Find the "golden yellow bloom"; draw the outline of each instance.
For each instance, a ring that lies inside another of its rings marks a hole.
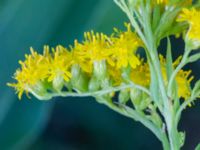
[[[132,68],[136,68],[139,64],[140,66],[140,61],[138,57],[136,56],[136,52],[139,47],[142,46],[142,42],[141,41],[136,34],[136,33],[131,30],[131,26],[130,24],[126,24],[127,30],[126,32],[119,32],[119,31],[115,29],[115,31],[118,37],[111,37],[113,53],[113,58],[116,62],[116,66],[118,69],[120,68],[127,67],[129,64]]]
[[[26,60],[23,62],[24,61],[19,61],[20,65],[21,65],[21,69],[18,69],[14,75],[14,79],[17,80],[17,83],[7,84],[10,86],[14,87],[16,90],[18,94],[19,99],[21,99],[21,97],[24,91],[28,92],[28,89],[33,86],[39,82],[43,80],[47,77],[48,69],[46,65],[47,63],[47,59],[41,55],[37,54],[31,47],[31,54],[29,55],[25,55]]]
[[[65,48],[59,45],[60,46],[57,46],[55,50],[53,48],[53,52],[52,57],[49,58],[48,64],[46,64],[48,68],[48,80],[49,82],[54,80],[58,76],[63,78],[65,81],[69,81],[69,80],[71,77],[70,68],[72,64],[72,56],[70,52]]]
[[[196,10],[195,8],[189,9],[184,8],[179,16],[177,20],[178,22],[182,22],[185,21],[189,23],[189,29],[187,33],[187,38],[191,40],[198,41],[200,41],[200,18],[199,20],[200,16],[200,11]]]
[[[178,87],[178,97],[181,97],[185,99],[189,98],[191,95],[190,82],[192,81],[193,77],[189,77],[191,73],[191,71],[186,71],[180,70],[177,75],[176,78],[177,83]]]
[[[146,63],[142,60],[141,65],[138,66],[134,69],[132,69],[131,74],[130,76],[132,81],[137,84],[140,85],[147,87],[149,87],[150,83],[150,72],[148,64]]]
[[[110,56],[113,54],[112,50],[108,47],[110,47],[110,44],[107,39],[109,38],[104,34],[102,33],[95,33],[92,31],[90,32],[85,32],[84,35],[84,40],[82,43],[78,43],[78,41],[75,41],[75,44],[73,50],[75,62],[77,62],[85,72],[87,72],[91,73],[92,71],[94,61],[99,61],[106,60],[110,65],[114,65],[114,63],[111,58]]]

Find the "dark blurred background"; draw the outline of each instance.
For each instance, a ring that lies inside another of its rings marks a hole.
[[[123,29],[123,22],[127,21],[126,17],[114,3],[112,0],[18,0],[0,0],[0,95],[0,150],[88,150],[145,150],[149,149],[156,150],[161,150],[161,144],[150,131],[145,128],[139,123],[131,120],[114,112],[103,105],[97,104],[93,98],[57,98],[47,102],[39,101],[34,98],[28,99],[24,96],[20,102],[13,90],[5,84],[12,81],[11,77],[18,66],[18,59],[24,59],[24,54],[29,52],[29,47],[32,46],[36,49],[41,52],[44,44],[48,44],[53,47],[59,44],[66,46],[73,43],[74,38],[81,40],[84,31],[93,30],[111,34],[113,26]],[[197,103],[193,108],[187,109],[184,114],[181,121],[180,129],[185,130],[187,134],[185,150],[192,150],[196,144],[200,142],[200,104]],[[178,53],[180,53],[184,43],[180,40],[174,39],[174,43],[177,47]],[[194,73],[197,77],[200,72],[198,62],[191,67],[196,68]]]

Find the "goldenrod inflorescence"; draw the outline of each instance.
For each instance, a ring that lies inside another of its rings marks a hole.
[[[104,87],[100,85],[95,89],[92,84],[95,82],[100,82],[106,79],[108,80],[108,86],[115,86],[123,84],[125,81],[122,76],[124,70],[130,69],[129,77],[132,82],[146,87],[150,87],[150,69],[148,65],[137,53],[139,47],[143,47],[143,43],[138,37],[136,33],[131,30],[131,25],[126,23],[127,31],[122,32],[115,28],[113,33],[110,37],[102,33],[96,33],[93,31],[84,33],[84,39],[81,43],[76,40],[75,39],[74,46],[69,49],[59,45],[55,48],[50,49],[49,46],[44,46],[43,54],[39,54],[31,48],[31,54],[25,56],[25,61],[20,61],[21,68],[16,71],[14,78],[18,82],[16,83],[8,84],[15,88],[18,93],[19,99],[21,99],[22,94],[25,90],[26,93],[30,92],[41,96],[47,92],[60,91],[67,85],[71,84],[72,88],[81,91],[88,91],[99,90]],[[186,98],[190,96],[190,83],[191,79],[188,77],[191,72],[180,70],[176,78],[179,88],[179,97]],[[167,83],[166,72],[166,64],[163,57],[160,57],[162,62],[161,69],[165,80]],[[74,84],[80,80],[85,80],[83,84]]]

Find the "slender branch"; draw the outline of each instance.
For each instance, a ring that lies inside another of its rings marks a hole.
[[[146,88],[137,84],[136,84],[132,82],[128,83],[130,84],[124,85],[123,85],[115,87],[109,87],[109,88],[98,91],[93,92],[79,93],[63,91],[56,93],[48,93],[44,95],[40,96],[35,93],[34,91],[30,90],[29,90],[32,94],[38,98],[38,99],[43,100],[52,99],[50,98],[59,96],[66,97],[80,97],[97,96],[101,96],[112,92],[116,92],[124,89],[132,88],[136,88],[144,92],[150,96],[151,96],[151,95],[150,91]]]
[[[133,109],[127,106],[120,104],[119,106],[112,103],[113,102],[108,101],[102,97],[98,97],[100,103],[104,104],[113,110],[125,116],[133,119],[133,120],[141,122],[144,126],[151,130],[154,134],[163,144],[164,150],[169,150],[169,145],[167,137],[165,131],[156,126],[156,125],[140,113]]]

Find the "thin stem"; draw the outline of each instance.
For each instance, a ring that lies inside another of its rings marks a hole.
[[[100,103],[104,104],[113,110],[125,116],[133,119],[133,120],[141,122],[144,126],[151,130],[158,139],[162,142],[164,150],[170,150],[169,145],[169,144],[165,131],[156,126],[154,123],[149,120],[144,116],[140,113],[133,109],[127,106],[120,104],[122,105],[118,105],[120,106],[114,104],[110,101],[109,101],[102,97],[98,97]]]
[[[144,92],[148,95],[151,96],[151,95],[150,91],[146,88],[142,86],[136,84],[132,82],[128,83],[130,84],[118,86],[116,87],[112,87],[98,91],[92,92],[81,93],[69,92],[62,91],[57,93],[48,93],[44,95],[40,96],[37,95],[34,91],[30,90],[29,90],[32,94],[38,98],[38,99],[43,100],[52,99],[50,98],[59,96],[66,97],[82,97],[95,96],[99,96],[107,94],[112,92],[116,92],[124,89],[132,88],[136,88]]]

